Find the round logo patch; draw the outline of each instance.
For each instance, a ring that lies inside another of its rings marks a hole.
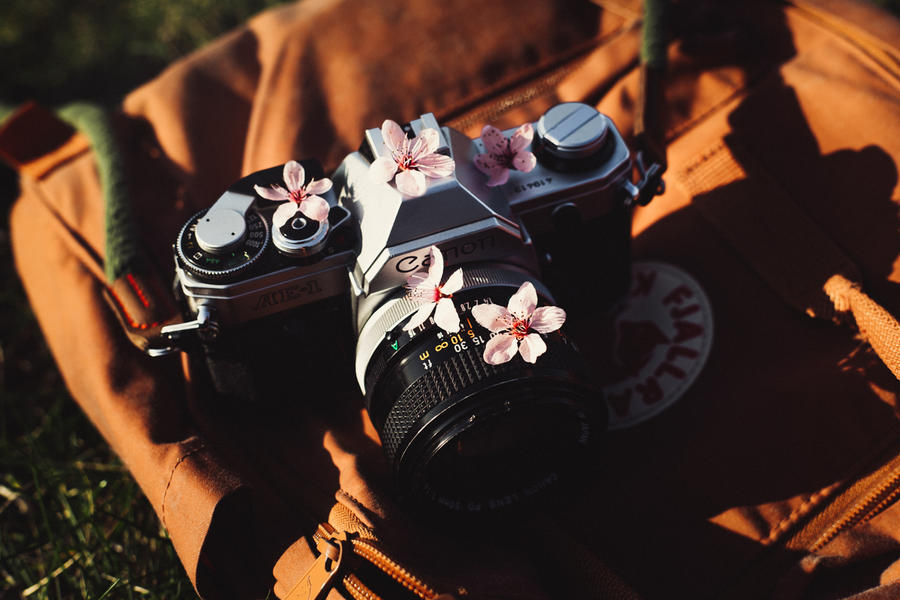
[[[678,267],[658,262],[641,261],[633,263],[632,288],[625,303],[613,320],[613,383],[604,387],[611,430],[631,427],[655,416],[678,400],[696,379],[706,362],[713,341],[713,320],[710,302],[697,281]]]

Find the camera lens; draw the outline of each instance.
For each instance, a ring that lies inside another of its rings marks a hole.
[[[543,335],[548,350],[531,365],[518,356],[506,363],[492,366],[483,360],[484,346],[492,334],[476,322],[469,311],[477,304],[489,302],[504,306],[524,281],[535,281],[531,275],[508,265],[464,266],[464,287],[452,297],[462,324],[460,331],[448,334],[429,321],[408,333],[401,329],[416,306],[399,293],[373,313],[361,331],[357,352],[357,374],[364,377],[368,409],[401,492],[411,498],[425,498],[454,511],[484,511],[516,504],[551,487],[578,464],[605,427],[606,411],[600,392],[590,385],[582,357],[561,331]],[[549,294],[540,283],[535,284],[544,304],[553,304]]]

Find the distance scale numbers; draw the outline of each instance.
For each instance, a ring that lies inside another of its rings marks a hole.
[[[477,351],[480,356],[483,352],[483,347],[495,334],[478,324],[470,313],[471,306],[485,303],[497,303],[491,298],[479,298],[459,303],[457,309],[460,317],[461,327],[458,332],[448,333],[436,327],[433,322],[433,317],[410,332],[402,332],[410,338],[405,344],[400,338],[389,341],[390,348],[395,354],[409,344],[411,350],[404,350],[405,356],[401,363],[402,370],[415,378],[455,355],[473,350]]]
[[[434,367],[433,360],[438,359],[438,355],[443,352],[447,354],[453,353],[457,354],[465,351],[472,347],[479,347],[484,345],[493,334],[489,333],[483,334],[476,333],[471,322],[471,317],[466,317],[459,332],[451,333],[440,331],[436,332],[436,339],[434,344],[429,344],[418,355],[418,359],[424,372]]]

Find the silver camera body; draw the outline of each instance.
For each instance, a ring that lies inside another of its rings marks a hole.
[[[254,173],[233,184],[211,208],[194,216],[181,230],[175,244],[177,290],[182,297],[187,322],[164,327],[151,355],[191,349],[191,360],[203,360],[218,399],[237,402],[332,399],[357,383],[402,497],[423,498],[448,510],[486,511],[514,504],[550,487],[588,455],[607,426],[606,406],[589,367],[562,328],[541,333],[539,355],[510,355],[502,362],[486,357],[494,335],[515,335],[488,330],[474,315],[478,304],[504,305],[530,282],[541,304],[562,306],[571,317],[601,311],[623,298],[630,287],[630,220],[632,203],[643,203],[661,190],[659,164],[645,170],[638,153],[636,161],[612,122],[592,107],[575,102],[553,106],[534,125],[531,146],[515,150],[534,152],[536,165],[528,173],[511,169],[506,183],[492,188],[474,160],[487,152],[484,142],[440,124],[428,113],[402,127],[408,138],[430,129],[439,134],[437,153],[451,158],[455,169],[447,176],[427,180],[423,195],[411,197],[370,175],[372,163],[381,157],[396,160],[377,127],[366,131],[361,149],[348,155],[332,175],[333,188],[322,195],[329,210],[323,222],[296,211],[288,220],[274,218],[276,207],[266,196],[301,202],[306,188],[325,176],[314,159],[286,165]],[[462,267],[462,283],[450,296],[461,327],[449,332],[429,318],[412,327],[409,320],[423,305],[405,289],[409,275],[428,268],[433,246],[440,251],[448,275]],[[494,153],[506,152],[494,132]],[[631,182],[635,166],[642,179]],[[518,129],[502,132],[509,139]]]
[[[402,289],[409,274],[427,266],[428,249],[434,244],[443,252],[447,268],[474,262],[502,263],[538,277],[542,267],[556,262],[539,241],[559,227],[559,215],[574,216],[580,222],[591,222],[635,201],[640,191],[631,181],[633,163],[630,151],[612,121],[592,107],[578,103],[564,103],[551,108],[534,125],[535,139],[531,148],[538,156],[537,166],[529,173],[511,170],[507,184],[488,188],[485,175],[474,166],[474,157],[486,151],[481,138],[472,139],[449,127],[440,127],[433,114],[425,114],[407,125],[411,136],[429,127],[440,131],[440,152],[453,158],[456,170],[448,177],[427,180],[427,191],[421,197],[407,198],[391,184],[375,182],[367,174],[373,159],[389,153],[379,128],[367,129],[361,150],[348,155],[332,175],[333,189],[323,195],[332,208],[329,220],[291,249],[271,224],[275,205],[259,198],[251,189],[255,181],[264,186],[280,179],[280,167],[247,176],[227,190],[210,209],[186,223],[175,244],[177,282],[193,320],[163,328],[163,341],[149,352],[161,356],[187,345],[192,338],[213,344],[221,330],[334,297],[348,297],[354,325],[363,354],[378,341],[366,339],[364,329],[375,311]],[[219,260],[223,250],[253,255],[234,269],[212,266],[205,270],[198,262]],[[337,229],[357,239],[336,245],[330,243]],[[269,254],[279,254],[283,260],[265,262]],[[503,131],[508,138],[516,129]]]
[[[410,135],[417,135],[426,127],[438,130],[442,139],[438,151],[453,158],[456,170],[444,179],[429,179],[426,194],[409,199],[389,183],[374,182],[367,173],[373,159],[391,155],[378,128],[367,129],[362,149],[347,156],[333,175],[341,205],[347,208],[360,226],[361,247],[350,274],[352,308],[357,336],[356,378],[365,393],[364,373],[373,351],[387,331],[397,324],[373,317],[374,312],[402,321],[414,307],[398,311],[404,304],[397,293],[411,273],[428,266],[429,247],[436,246],[443,252],[447,272],[466,263],[498,263],[519,268],[537,278],[542,263],[552,260],[538,242],[555,228],[559,213],[576,214],[579,221],[591,221],[609,214],[631,198],[629,189],[632,166],[631,153],[610,118],[583,104],[571,103],[556,106],[533,125],[538,138],[549,158],[573,162],[603,154],[590,167],[568,171],[554,169],[540,160],[530,173],[512,170],[506,184],[488,188],[486,176],[475,167],[474,157],[487,151],[481,138],[472,139],[449,127],[440,127],[431,113],[409,123]],[[503,132],[507,138],[514,134],[515,128]],[[621,226],[629,236],[627,222]]]

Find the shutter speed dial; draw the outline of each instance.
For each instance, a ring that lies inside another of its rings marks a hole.
[[[176,251],[183,267],[198,278],[206,280],[223,280],[228,279],[250,267],[263,253],[269,241],[269,229],[267,223],[256,210],[249,210],[243,215],[233,210],[217,210],[213,207],[194,216],[185,224],[176,241]]]

